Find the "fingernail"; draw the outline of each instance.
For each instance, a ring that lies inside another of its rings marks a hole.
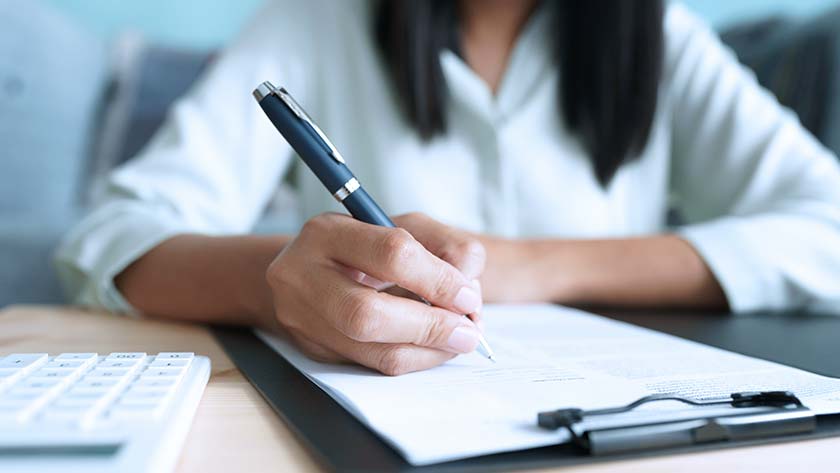
[[[481,307],[482,302],[480,294],[470,287],[463,287],[457,294],[453,302],[456,309],[465,314],[469,314],[478,311]]]
[[[483,295],[480,282],[478,279],[474,279],[471,281],[473,287],[480,296],[480,301],[481,301],[478,308],[477,309],[472,312],[474,313],[478,313],[480,314],[483,308]]]
[[[378,291],[382,291],[391,287],[393,283],[384,282],[365,273],[362,273],[362,277],[360,283],[372,288]]]
[[[479,342],[479,333],[474,329],[462,326],[454,329],[448,340],[448,345],[454,350],[461,353],[469,353],[475,350]]]

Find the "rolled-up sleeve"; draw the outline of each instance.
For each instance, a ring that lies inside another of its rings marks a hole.
[[[733,310],[737,312],[798,308],[807,308],[840,312],[840,169],[836,157],[803,128],[794,114],[782,107],[770,93],[760,87],[754,78],[703,24],[681,7],[673,7],[668,15],[666,34],[668,44],[665,77],[673,122],[672,191],[688,224],[678,232],[697,249],[719,281]]]
[[[304,38],[311,27],[305,5],[274,1],[260,11],[238,40],[228,47],[188,94],[173,106],[164,125],[141,154],[108,176],[101,201],[87,217],[65,238],[56,255],[57,270],[73,303],[130,313],[132,309],[121,296],[114,285],[114,277],[139,257],[168,238],[185,233],[220,235],[248,232],[260,216],[275,190],[292,157],[292,151],[272,127],[250,95],[255,86],[265,80],[279,81],[303,99],[307,94],[303,59],[309,54]]]

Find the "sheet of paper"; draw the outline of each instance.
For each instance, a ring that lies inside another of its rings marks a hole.
[[[840,380],[733,353],[568,308],[545,305],[487,306],[484,312],[487,339],[494,348],[498,362],[494,364],[476,354],[462,356],[432,370],[390,378],[357,366],[323,364],[308,359],[286,340],[259,333],[266,342],[403,455],[410,464],[419,465],[566,442],[568,433],[545,431],[536,427],[537,412],[566,407],[595,408],[623,405],[649,393],[673,393],[700,400],[727,397],[731,392],[759,390],[793,390],[811,408],[821,413],[840,412]],[[663,415],[687,415],[685,409],[669,404],[643,409],[635,418]]]

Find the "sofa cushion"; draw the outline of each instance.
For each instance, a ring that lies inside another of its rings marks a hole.
[[[48,219],[40,218],[40,214],[12,219],[0,220],[0,287],[0,308],[13,304],[35,303],[40,304],[57,304],[66,302],[53,262],[53,254],[62,237],[72,225],[76,221],[81,217],[79,209]]]
[[[795,111],[805,127],[826,145],[840,155],[840,7],[813,18],[802,20],[793,20],[774,18],[741,25],[722,32],[721,37],[736,53],[741,61],[755,72],[759,82],[773,92],[782,103]]]
[[[137,154],[162,124],[173,102],[186,92],[199,76],[213,56],[212,51],[193,51],[150,44],[137,33],[126,33],[115,42],[112,53],[114,69],[106,94],[90,179],[97,182],[111,170]]]
[[[37,0],[0,0],[0,85],[0,176],[0,218],[5,219],[25,213],[37,213],[44,219],[65,213],[79,201],[79,179],[85,170],[89,149],[91,127],[107,71],[107,60],[102,42]]]

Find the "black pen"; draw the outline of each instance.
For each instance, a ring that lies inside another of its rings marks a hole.
[[[276,128],[337,201],[343,204],[353,217],[367,223],[387,227],[396,227],[388,216],[361,186],[359,182],[347,166],[344,159],[332,143],[302,108],[284,88],[277,88],[269,82],[263,82],[253,91],[253,95],[265,113]],[[488,359],[494,360],[493,352],[481,334],[477,351]]]

